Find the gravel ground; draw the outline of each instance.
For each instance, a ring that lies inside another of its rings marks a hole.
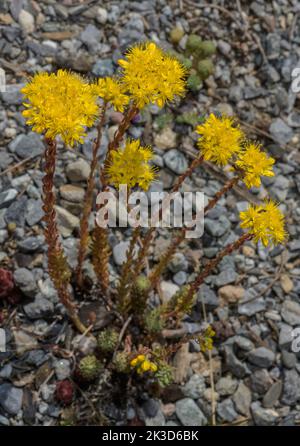
[[[198,94],[189,94],[179,105],[161,112],[152,106],[130,130],[130,135],[153,145],[156,153],[156,163],[161,169],[156,189],[168,189],[187,162],[195,146],[196,137],[191,126],[177,123],[175,118],[185,112],[221,112],[237,116],[248,135],[262,142],[267,150],[276,158],[276,177],[264,179],[262,187],[247,192],[242,186],[228,194],[205,219],[205,234],[201,239],[185,244],[172,262],[162,284],[162,293],[167,296],[187,281],[199,263],[211,258],[218,249],[236,238],[240,233],[238,214],[249,200],[255,202],[269,194],[278,201],[287,216],[289,240],[286,246],[270,250],[249,243],[238,253],[223,260],[216,275],[209,277],[200,290],[198,302],[191,317],[185,320],[186,331],[198,331],[201,318],[201,298],[206,302],[209,322],[213,322],[218,336],[212,353],[217,424],[278,425],[295,425],[300,423],[300,355],[291,351],[292,330],[300,326],[300,269],[299,265],[300,177],[299,161],[300,111],[299,96],[291,90],[291,72],[300,62],[300,9],[297,0],[275,0],[271,2],[216,1],[217,6],[209,7],[203,0],[96,1],[2,0],[0,6],[0,65],[6,72],[7,91],[0,94],[0,266],[11,269],[22,295],[18,305],[3,304],[1,322],[6,334],[6,353],[0,353],[0,425],[54,425],[59,423],[64,410],[54,399],[55,382],[72,375],[76,350],[86,352],[92,347],[89,342],[79,342],[66,318],[47,273],[41,209],[42,141],[26,127],[20,112],[22,100],[19,91],[27,76],[38,70],[52,70],[66,66],[85,75],[103,76],[113,74],[120,54],[130,45],[142,40],[151,39],[167,48],[171,47],[169,33],[174,26],[182,27],[185,34],[179,45],[184,48],[187,34],[197,33],[204,39],[213,39],[218,50],[214,58],[215,70]],[[134,424],[137,418],[148,425],[202,425],[210,423],[212,393],[208,358],[200,352],[197,344],[183,345],[173,360],[176,366],[175,383],[157,399],[145,393],[122,409],[118,402],[109,401],[101,409],[110,424]],[[79,218],[94,134],[90,132],[84,145],[72,151],[60,148],[55,182],[59,201],[57,209],[64,246],[74,266]],[[202,190],[209,198],[222,186],[225,173],[204,165],[185,184],[186,190]],[[116,230],[110,240],[113,250],[111,265],[111,281],[115,279],[127,246],[128,231]],[[102,392],[78,393],[77,404],[82,424],[91,422],[86,394],[97,411]],[[120,114],[112,112],[106,124],[101,153],[120,119]],[[158,258],[169,234],[161,229],[153,249],[153,259]],[[98,326],[108,323],[106,309],[100,306]],[[174,114],[167,124],[161,129],[161,114]],[[93,281],[92,267],[86,262],[86,272]],[[54,347],[59,344],[63,348],[59,352]]]

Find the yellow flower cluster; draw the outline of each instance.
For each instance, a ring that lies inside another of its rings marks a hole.
[[[212,339],[215,335],[216,334],[214,330],[213,330],[211,326],[208,326],[205,331],[203,335],[198,338],[200,347],[202,352],[205,352],[213,349],[213,339]]]
[[[238,126],[234,126],[234,122],[232,118],[228,117],[221,117],[219,118],[211,113],[203,124],[196,127],[196,132],[202,136],[198,140],[198,145],[205,160],[212,161],[219,165],[223,166],[228,163],[232,156],[240,152],[241,148],[241,143],[245,136]]]
[[[124,87],[119,80],[109,77],[104,78],[99,78],[97,83],[95,85],[95,91],[105,102],[109,103],[114,107],[116,111],[123,112],[125,107],[129,102],[129,96],[126,95],[124,91]]]
[[[146,372],[156,372],[158,368],[156,364],[152,362],[144,355],[138,355],[137,357],[133,359],[130,363],[131,367],[135,368],[138,374],[142,374]]]
[[[59,135],[66,144],[73,146],[76,141],[82,143],[85,135],[85,128],[92,126],[96,118],[98,112],[97,97],[92,87],[83,79],[77,75],[64,70],[59,70],[56,74],[40,73],[36,74],[26,86],[21,90],[28,102],[24,103],[26,109],[23,113],[28,125],[32,126],[33,130],[39,133],[44,133],[47,138],[53,139]]]
[[[117,61],[122,68],[122,72],[121,81],[133,100],[137,107],[141,108],[150,103],[157,104],[160,108],[168,101],[172,101],[175,96],[182,96],[185,91],[185,84],[186,70],[178,60],[162,51],[154,42],[134,46],[126,53],[125,58]]]
[[[140,187],[144,190],[148,190],[150,183],[155,179],[155,168],[148,163],[153,157],[153,153],[150,147],[142,147],[139,140],[131,140],[127,139],[124,149],[120,148],[111,152],[110,161],[107,170],[108,178],[111,184],[118,188],[122,184],[126,184],[128,188],[132,188],[138,185]]]
[[[284,217],[277,205],[271,199],[262,205],[250,205],[246,211],[240,212],[241,224],[240,226],[245,229],[248,229],[250,234],[254,236],[254,241],[256,242],[261,241],[265,247],[271,242],[274,245],[284,242],[287,236],[287,234],[285,230]]]
[[[242,178],[246,186],[250,188],[254,186],[258,188],[261,184],[261,176],[266,176],[270,177],[275,175],[272,169],[275,161],[272,157],[268,157],[266,153],[260,150],[261,145],[250,142],[248,142],[243,149],[238,155],[238,158],[235,164],[236,167],[242,170]]]

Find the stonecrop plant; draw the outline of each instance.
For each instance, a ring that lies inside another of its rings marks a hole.
[[[25,109],[23,115],[33,130],[44,135],[45,149],[45,172],[43,183],[45,238],[48,248],[48,270],[59,297],[76,329],[81,333],[98,338],[96,354],[82,359],[77,366],[81,379],[94,380],[103,368],[103,364],[117,373],[137,375],[156,381],[163,387],[169,385],[172,379],[171,358],[184,342],[194,339],[198,342],[202,351],[212,350],[215,333],[209,325],[203,324],[203,332],[169,337],[167,333],[180,327],[182,319],[191,312],[199,287],[225,257],[241,247],[246,241],[261,242],[265,246],[283,244],[287,237],[284,218],[278,204],[269,199],[258,205],[250,204],[246,210],[240,213],[240,228],[245,231],[239,238],[223,248],[216,256],[194,273],[193,279],[185,285],[168,301],[150,305],[151,296],[158,295],[158,287],[166,269],[187,231],[185,227],[172,231],[169,245],[156,264],[148,260],[157,227],[143,229],[138,226],[133,229],[127,252],[117,283],[110,283],[109,266],[110,258],[109,229],[96,225],[90,232],[88,220],[97,207],[93,200],[96,173],[99,168],[101,184],[99,191],[116,190],[125,183],[129,191],[138,190],[147,191],[158,173],[151,162],[154,155],[151,147],[145,147],[139,139],[128,139],[126,132],[139,113],[150,104],[162,107],[182,98],[185,94],[188,72],[176,58],[151,42],[133,46],[118,63],[120,67],[115,76],[90,81],[68,71],[60,70],[56,73],[37,73],[23,89]],[[248,140],[235,118],[211,114],[194,130],[198,134],[197,155],[186,171],[177,178],[170,192],[180,191],[182,184],[204,162],[214,163],[231,174],[224,186],[208,201],[204,209],[204,216],[231,189],[240,182],[248,188],[261,186],[261,177],[273,176],[274,159],[266,154],[259,143]],[[57,139],[61,139],[68,148],[84,141],[87,128],[96,127],[97,135],[93,145],[91,166],[80,224],[80,236],[76,271],[71,270],[60,240],[55,209],[54,177],[57,158]],[[113,316],[111,326],[98,334],[92,324],[86,327],[79,317],[79,302],[74,298],[73,287],[77,295],[88,292],[83,271],[83,263],[90,255],[97,280],[91,292],[108,305]],[[106,112],[109,107],[123,113],[123,118],[107,148],[106,157],[100,166],[98,155]]]

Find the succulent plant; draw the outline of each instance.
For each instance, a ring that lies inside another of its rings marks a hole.
[[[194,112],[190,111],[192,112],[185,112],[181,114],[176,117],[176,123],[181,124],[185,124],[195,127],[202,122],[203,122],[203,119],[198,113]]]
[[[132,292],[133,296],[133,302],[134,300],[136,306],[142,314],[144,311],[147,299],[150,286],[150,282],[148,278],[143,275],[139,275],[141,276],[138,276],[134,284]]]
[[[102,368],[102,365],[100,361],[93,355],[88,355],[83,358],[79,361],[78,367],[76,371],[77,372],[76,374],[79,379],[83,381],[90,382],[95,380],[99,374]]]
[[[188,38],[186,44],[186,50],[190,55],[197,52],[202,43],[202,40],[200,36],[194,34],[190,34]]]
[[[56,384],[55,394],[56,398],[59,402],[60,402],[65,405],[70,405],[72,402],[74,395],[74,387],[71,381],[67,380],[59,381]]]
[[[177,44],[179,43],[181,39],[184,35],[184,30],[180,27],[176,27],[172,29],[170,33],[170,39],[172,43],[176,45]]]
[[[170,366],[165,362],[160,362],[158,367],[158,371],[156,372],[155,377],[159,384],[162,388],[169,386],[173,381],[173,370],[171,366]]]
[[[151,284],[150,280],[145,276],[143,275],[139,275],[136,280],[135,285],[138,291],[142,293],[148,291],[149,287],[150,289]]]
[[[118,341],[119,335],[116,330],[110,329],[105,329],[98,335],[97,344],[100,350],[106,353],[113,352],[113,351],[117,345]]]
[[[164,129],[164,128],[168,126],[172,123],[174,119],[172,113],[165,113],[158,115],[155,119],[155,124],[158,130],[160,131]]]
[[[129,363],[128,354],[124,352],[117,352],[114,358],[113,359],[112,363],[115,369],[118,373],[125,373],[129,372]]]
[[[5,299],[9,297],[14,289],[14,282],[13,275],[10,271],[0,268],[0,299]]]
[[[156,307],[156,308],[147,311],[145,315],[145,325],[147,329],[150,333],[157,333],[161,331],[164,327],[164,325],[163,321],[161,317],[161,311],[160,307]]]
[[[14,281],[13,274],[9,271],[5,269],[1,268],[0,269],[0,302],[2,298],[4,300],[5,300],[11,304],[17,304],[19,301],[21,297],[21,293],[16,287]]]
[[[199,75],[195,72],[193,73],[191,73],[187,80],[187,84],[189,89],[193,92],[195,92],[199,91],[202,86],[202,81]]]
[[[206,79],[208,77],[213,73],[214,69],[214,65],[211,59],[204,59],[199,61],[197,67],[197,71],[202,80]]]
[[[216,47],[214,43],[212,41],[208,40],[203,40],[205,41],[202,41],[197,50],[197,53],[198,57],[205,58],[212,56],[216,51]]]
[[[167,305],[168,310],[166,311],[175,311],[179,316],[179,313],[182,317],[184,314],[189,314],[194,304],[195,297],[191,300],[187,300],[187,295],[188,297],[190,286],[186,285],[182,287],[172,296]]]

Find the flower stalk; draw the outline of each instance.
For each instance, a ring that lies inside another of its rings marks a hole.
[[[121,314],[128,314],[129,311],[132,310],[131,305],[131,301],[130,296],[132,288],[135,282],[133,277],[135,276],[134,271],[133,265],[134,263],[135,249],[140,233],[140,227],[136,227],[133,232],[127,252],[126,259],[125,263],[123,265],[120,280],[118,286],[118,290],[119,307]]]
[[[151,287],[154,288],[157,284],[157,282],[161,276],[177,249],[181,242],[184,240],[187,229],[183,227],[179,232],[172,240],[169,246],[164,253],[161,258],[157,265],[151,273],[150,276]],[[204,215],[211,209],[215,206],[222,196],[231,189],[237,184],[239,180],[239,176],[235,176],[224,184],[224,185],[207,204],[204,209]]]
[[[95,141],[94,140],[90,173],[87,182],[87,189],[85,194],[83,211],[80,223],[80,237],[77,268],[76,273],[78,286],[82,289],[83,281],[83,273],[82,268],[88,247],[89,239],[89,233],[88,229],[89,217],[91,213],[92,207],[93,194],[95,182],[95,172],[97,167],[98,161],[98,153],[100,146],[102,137],[102,133],[105,117],[105,113],[107,105],[108,104],[104,103],[101,113],[100,119],[97,128],[97,137]]]
[[[143,260],[147,254],[152,242],[153,236],[156,230],[156,226],[152,226],[147,232],[144,239],[143,245],[137,257],[134,270],[135,271],[134,280],[139,275],[143,266]],[[182,236],[178,236],[174,241],[159,263],[155,276],[158,277],[164,269],[164,265],[166,265],[169,260],[174,254],[177,247],[181,242],[184,238],[185,234],[185,228],[183,228],[182,231],[183,232]],[[194,159],[189,168],[181,175],[179,177],[175,183],[172,188],[171,193],[174,193],[178,191],[186,178],[190,177],[193,172],[197,167],[201,165],[204,159],[203,156],[201,156]],[[164,206],[164,199],[162,205],[155,218],[161,218],[162,210]],[[153,277],[154,283],[155,281]]]
[[[43,179],[43,209],[45,213],[43,220],[45,221],[46,225],[44,233],[46,242],[48,246],[48,268],[49,274],[57,291],[60,300],[66,309],[69,316],[77,329],[82,333],[86,332],[86,328],[80,320],[77,313],[75,304],[68,290],[71,274],[69,267],[60,242],[59,237],[56,220],[55,203],[55,194],[53,190],[53,183],[55,171],[56,153],[56,141],[51,139],[45,138],[46,147],[45,154],[45,175]]]
[[[238,239],[234,242],[230,244],[218,253],[216,257],[208,262],[203,271],[199,273],[192,283],[189,284],[187,293],[183,297],[184,301],[181,306],[188,306],[190,302],[192,302],[195,294],[198,290],[200,286],[220,262],[224,257],[239,249],[245,242],[251,240],[253,237],[253,235],[249,233],[245,233]]]

